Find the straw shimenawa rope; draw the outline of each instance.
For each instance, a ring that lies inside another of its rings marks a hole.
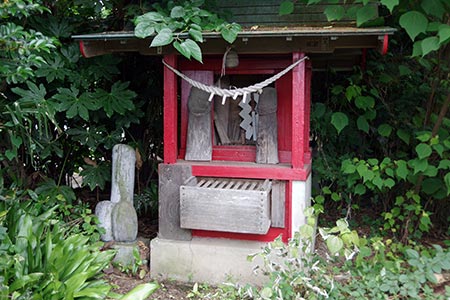
[[[197,88],[206,92],[210,93],[209,101],[212,101],[213,97],[217,95],[222,97],[222,104],[225,104],[226,98],[230,97],[236,100],[238,96],[243,96],[243,102],[245,103],[247,98],[250,93],[256,92],[261,93],[263,88],[269,85],[277,80],[301,63],[310,57],[305,56],[284,69],[280,72],[269,78],[261,82],[244,88],[226,89],[218,88],[220,87],[206,85],[192,79],[175,69],[171,66],[167,64],[164,60],[162,61],[165,66],[177,75],[186,81],[193,86]]]

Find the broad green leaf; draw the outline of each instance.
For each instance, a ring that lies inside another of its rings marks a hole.
[[[390,189],[395,186],[395,181],[393,179],[389,178],[383,181],[384,186],[388,187]]]
[[[23,142],[22,137],[14,135],[11,131],[10,136],[10,140],[13,145],[15,148],[19,148],[22,144]]]
[[[366,193],[366,187],[362,184],[358,184],[355,188],[354,192],[356,193],[354,194],[361,195],[362,195]]]
[[[279,15],[287,15],[293,13],[294,9],[294,5],[293,1],[289,0],[286,0],[282,2],[279,7]]]
[[[150,36],[154,34],[155,32],[155,30],[154,23],[145,22],[141,22],[136,25],[134,32],[135,36],[139,38],[145,38]]]
[[[378,128],[378,132],[381,136],[388,137],[389,137],[392,131],[392,127],[388,124],[381,124]]]
[[[383,186],[383,181],[379,175],[373,177],[375,178],[372,180],[372,182],[379,190],[382,190]]]
[[[350,159],[347,159],[342,162],[341,169],[342,170],[344,174],[351,174],[355,172],[356,171],[356,167],[355,166]]]
[[[308,224],[302,224],[304,225],[300,226],[299,230],[301,237],[306,238],[312,238],[314,233],[314,227]]]
[[[159,288],[159,285],[155,283],[148,283],[144,284],[141,284],[132,289],[132,290],[119,299],[121,300],[142,300],[146,299],[155,291]]]
[[[397,176],[402,179],[405,180],[408,174],[408,167],[406,162],[402,160],[398,160],[400,161],[396,161],[397,168],[396,171]]]
[[[357,107],[361,109],[366,110],[369,108],[373,108],[375,104],[375,101],[373,97],[369,96],[357,96],[355,100],[355,104]]]
[[[413,46],[413,50],[411,56],[413,57],[417,57],[422,56],[422,40],[420,40],[415,42],[414,42]]]
[[[433,195],[435,193],[442,187],[443,187],[443,183],[441,179],[435,178],[427,178],[423,180],[422,188],[423,192],[424,192],[429,195]]]
[[[72,85],[70,89],[66,88],[58,88],[58,94],[54,95],[53,98],[59,101],[57,108],[59,112],[66,112],[66,117],[71,119],[78,116],[87,121],[89,120],[89,111],[97,111],[100,107],[99,103],[87,92],[79,95],[79,90]]]
[[[406,249],[405,254],[406,252],[407,257],[410,259],[419,259],[420,257],[419,253],[416,250],[412,249]]]
[[[447,196],[450,195],[450,172],[448,173],[444,176],[444,181],[447,188]]]
[[[427,159],[416,159],[410,161],[411,166],[414,168],[414,175],[420,172],[424,172],[428,167],[428,163]]]
[[[108,117],[111,117],[115,112],[121,115],[123,115],[127,112],[135,109],[135,106],[132,100],[136,97],[136,93],[128,89],[129,82],[121,82],[119,81],[114,83],[111,87],[110,93],[102,89],[97,89],[94,96],[101,105]]]
[[[438,169],[450,169],[450,160],[446,159],[442,160],[441,160],[439,164]]]
[[[361,95],[361,87],[355,85],[351,85],[347,87],[346,90],[345,94],[348,101],[350,101],[354,98]]]
[[[373,5],[365,5],[357,11],[356,15],[356,19],[357,27],[359,27],[368,21],[375,19],[378,17],[378,10],[377,6]]]
[[[170,44],[173,40],[173,34],[171,29],[167,28],[164,28],[159,31],[159,32],[153,39],[151,43],[150,47],[164,46]]]
[[[181,43],[179,41],[175,41],[173,44],[174,48],[181,54],[185,57],[189,59],[190,59],[191,55],[190,51],[186,46],[184,43],[185,42]]]
[[[13,294],[13,292],[26,286],[27,285],[31,285],[31,283],[35,282],[41,279],[44,275],[44,273],[30,273],[32,274],[27,274],[19,277],[17,278],[10,284],[9,289],[9,293]]]
[[[409,145],[410,141],[410,134],[404,130],[402,129],[398,129],[396,132],[397,136],[404,142],[408,145]]]
[[[170,17],[174,19],[178,18],[182,18],[186,13],[185,9],[181,6],[176,6],[172,8],[170,15]]]
[[[426,176],[431,177],[433,177],[437,176],[438,171],[437,167],[436,167],[432,165],[428,165],[427,169],[425,170],[423,174]]]
[[[338,20],[342,19],[345,14],[345,10],[343,6],[339,5],[333,5],[331,6],[327,6],[324,11],[328,21],[331,21]]]
[[[438,50],[440,46],[438,37],[432,36],[434,37],[428,37],[423,40],[422,41],[421,45],[422,49],[422,56],[424,56],[433,51],[434,51]]]
[[[430,140],[432,137],[431,132],[427,131],[424,131],[417,133],[417,139],[422,142],[426,142],[430,141]]]
[[[326,106],[322,103],[318,102],[320,103],[317,103],[313,104],[313,117],[318,118],[322,118],[326,111]]]
[[[150,23],[155,22],[160,22],[164,20],[164,16],[157,12],[149,12],[137,17],[136,20],[136,24],[138,24],[142,22],[146,22]]]
[[[241,30],[241,29],[240,25],[234,23],[229,26],[226,26],[221,29],[221,34],[222,38],[228,42],[228,43],[232,44],[235,40],[236,39],[238,34]]]
[[[191,56],[195,59],[200,62],[202,62],[202,53],[200,48],[198,44],[194,41],[190,39],[186,39],[182,44],[184,44],[185,45],[187,49],[189,49]]]
[[[192,29],[193,28],[189,29],[189,33],[191,37],[192,37],[194,41],[199,42],[203,42],[203,38],[202,33],[200,30]]]
[[[438,32],[439,40],[439,44],[441,45],[445,43],[450,40],[450,25],[444,24],[442,24],[439,28]]]
[[[414,41],[417,36],[421,33],[425,33],[427,29],[428,23],[428,21],[426,17],[421,13],[417,11],[409,11],[402,15],[399,20],[401,27],[405,29],[407,33],[413,41]]]
[[[410,68],[404,65],[401,65],[398,67],[400,76],[403,76],[410,75],[412,72]]]
[[[422,159],[427,158],[431,155],[432,151],[432,149],[429,145],[424,143],[419,143],[421,144],[417,145],[415,149],[417,154],[418,154],[419,159]]]
[[[336,236],[331,236],[327,239],[326,240],[326,244],[328,248],[332,255],[334,255],[340,251],[343,247],[344,243],[343,245],[343,240]]]
[[[359,116],[357,120],[357,125],[358,129],[367,133],[369,132],[369,125],[365,117],[363,116]]]
[[[389,10],[392,14],[392,12],[395,6],[397,6],[399,4],[399,0],[381,0],[381,4],[385,5]]]
[[[336,129],[338,134],[348,125],[348,119],[347,115],[341,112],[335,112],[334,114],[333,112],[331,119],[331,123],[335,128]]]
[[[422,0],[421,5],[421,6],[425,12],[429,15],[431,15],[437,17],[438,19],[442,19],[442,17],[446,11],[440,0]]]

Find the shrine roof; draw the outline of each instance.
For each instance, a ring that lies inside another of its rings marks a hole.
[[[365,28],[360,28],[349,26],[284,26],[280,27],[268,26],[253,26],[242,29],[232,46],[240,53],[251,54],[273,54],[290,53],[294,51],[301,51],[307,53],[333,53],[345,50],[369,48],[383,48],[387,42],[387,36],[394,33],[395,29],[387,27]],[[171,46],[149,48],[153,36],[145,39],[136,38],[133,31],[118,31],[116,32],[108,32],[76,35],[71,38],[81,42],[81,47],[84,55],[88,57],[117,52],[138,52],[144,55],[161,55],[174,53],[175,49]],[[220,32],[203,32],[204,42],[200,44],[203,54],[223,54],[229,44],[221,38]],[[187,33],[181,33],[180,38],[187,37]]]

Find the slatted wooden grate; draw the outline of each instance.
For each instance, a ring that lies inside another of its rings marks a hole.
[[[270,180],[233,179],[227,178],[193,178],[180,187],[180,223],[182,228],[219,231],[244,233],[263,234],[267,233],[271,223],[270,218],[270,193],[272,184]]]

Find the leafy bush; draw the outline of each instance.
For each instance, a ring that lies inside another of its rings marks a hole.
[[[1,242],[0,257],[0,268],[1,294],[3,298],[24,299],[105,299],[111,289],[110,285],[100,278],[101,271],[108,265],[115,254],[115,251],[100,251],[101,243],[90,243],[89,237],[79,233],[71,233],[69,227],[64,227],[55,214],[58,206],[47,208],[42,214],[37,207],[28,202],[22,202],[15,198],[8,198],[2,197],[0,204],[1,217],[0,222],[0,238]]]
[[[450,270],[450,251],[436,245],[429,249],[421,247],[415,249],[398,244],[394,244],[389,240],[384,241],[379,238],[368,240],[359,237],[355,230],[350,230],[346,220],[337,220],[335,228],[319,228],[320,233],[326,244],[329,251],[324,258],[311,251],[311,244],[314,237],[314,220],[302,226],[300,230],[288,244],[283,244],[279,238],[264,248],[262,252],[256,255],[263,257],[264,263],[262,269],[269,278],[269,282],[261,288],[256,287],[238,290],[240,295],[244,299],[388,299],[447,299],[450,295],[450,288],[446,286],[444,294],[433,291],[433,285],[438,283],[438,275],[445,271]],[[312,215],[310,209],[306,214]]]

